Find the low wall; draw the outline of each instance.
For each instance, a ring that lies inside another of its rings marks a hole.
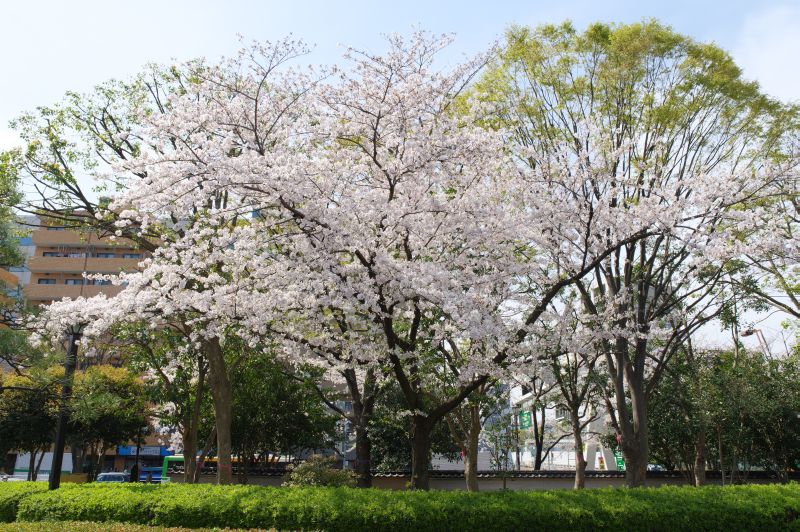
[[[574,473],[570,471],[522,471],[510,473],[505,480],[505,489],[514,490],[538,490],[573,489]],[[462,472],[454,471],[431,471],[430,488],[436,490],[465,490],[465,481]],[[624,487],[625,483],[624,472],[586,471],[586,488]],[[405,490],[411,478],[407,473],[397,473],[376,473],[373,478],[373,487],[380,489]],[[688,484],[687,479],[679,473],[669,472],[650,472],[647,477],[647,485],[651,487]],[[504,489],[504,480],[494,472],[480,472],[478,479],[479,491],[492,491]],[[252,475],[248,477],[248,485],[280,486],[284,480],[284,475],[278,473],[269,475]],[[747,479],[747,483],[766,484],[780,482],[775,476],[764,472],[752,472]],[[722,484],[720,473],[711,471],[707,473],[707,484],[718,485]],[[200,477],[200,483],[216,483],[216,475],[205,474]],[[183,482],[183,474],[170,474],[170,482]],[[800,479],[800,473],[793,473],[789,478],[796,481]]]

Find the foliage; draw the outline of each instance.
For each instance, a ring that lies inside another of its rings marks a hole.
[[[376,402],[375,412],[369,423],[369,435],[372,447],[372,463],[377,471],[409,471],[411,467],[411,420],[405,409],[403,397],[397,385],[390,385],[384,389]],[[456,459],[460,450],[449,431],[445,421],[440,421],[434,428],[431,434],[431,453],[441,454],[451,460]]]
[[[357,480],[355,472],[348,470],[336,469],[334,466],[336,462],[335,457],[328,457],[321,455],[313,455],[306,460],[301,464],[292,469],[287,480],[283,485],[289,487],[355,487]]]
[[[19,502],[29,494],[46,490],[46,485],[42,483],[30,482],[2,482],[0,485],[0,523],[7,522],[13,522],[16,518]]]
[[[556,152],[567,160],[582,161],[593,173],[585,179],[585,201],[594,214],[608,206],[611,218],[587,222],[586,234],[615,233],[623,216],[640,208],[635,225],[654,215],[669,225],[635,235],[573,285],[580,292],[580,313],[587,316],[589,340],[570,351],[591,345],[610,363],[598,367],[608,374],[611,423],[620,437],[631,485],[643,482],[647,459],[647,402],[669,358],[702,325],[724,310],[724,293],[718,289],[726,262],[750,252],[762,258],[764,245],[781,248],[792,241],[773,230],[770,237],[748,249],[737,244],[742,234],[776,223],[769,208],[753,204],[766,196],[746,191],[756,180],[777,194],[786,175],[797,175],[790,144],[797,125],[797,108],[772,100],[753,82],[746,80],[730,55],[713,44],[699,43],[653,20],[630,24],[592,24],[582,32],[569,23],[532,28],[514,27],[508,31],[504,48],[474,89],[475,96],[498,109],[488,125],[509,130],[509,144],[524,165],[540,165]],[[596,183],[594,175],[614,176],[614,184]],[[576,206],[564,206],[575,217]],[[549,267],[561,269],[557,258]]]
[[[675,348],[719,311],[716,287],[724,261],[750,251],[737,239],[770,218],[768,207],[740,208],[776,193],[775,180],[797,164],[783,149],[784,134],[796,111],[764,96],[720,48],[696,42],[654,22],[615,26],[597,24],[580,34],[570,25],[510,30],[505,49],[469,98],[469,86],[486,64],[488,55],[437,71],[437,54],[450,40],[418,32],[409,39],[391,36],[387,54],[349,50],[340,76],[318,78],[283,66],[307,51],[305,45],[290,40],[248,47],[229,61],[184,66],[162,102],[144,105],[137,99],[121,111],[107,98],[79,127],[92,133],[97,149],[115,162],[108,182],[120,186],[107,205],[87,207],[86,217],[104,221],[107,229],[159,248],[140,270],[110,277],[124,287],[118,296],[58,301],[34,324],[49,338],[76,322],[86,323],[86,336],[98,336],[122,321],[192,324],[189,337],[206,356],[216,415],[220,481],[230,476],[232,374],[221,347],[234,335],[250,346],[273,340],[292,364],[323,362],[335,370],[378,371],[398,384],[411,425],[413,486],[425,488],[432,431],[473,392],[514,365],[530,363],[529,346],[554,320],[551,309],[565,289],[575,288],[590,323],[580,344],[600,347],[614,388],[608,399],[629,467],[643,483],[647,459],[647,401]],[[90,170],[98,165],[47,126],[47,144],[38,135],[26,136],[29,153],[48,161],[61,154]],[[446,391],[428,376],[441,368],[459,372]],[[55,169],[31,169],[74,184],[76,172],[58,165]],[[121,126],[104,122],[108,108],[126,117]]]
[[[14,152],[0,152],[0,268],[6,268],[21,265],[24,259],[18,247],[18,236],[12,224],[15,218],[12,209],[19,203],[21,196],[19,190],[19,178],[16,168],[17,162]]]
[[[502,472],[506,472],[513,467],[513,462],[512,453],[519,443],[520,435],[520,431],[514,427],[513,413],[505,413],[492,418],[484,429],[484,438],[489,448],[491,457],[491,468],[496,471]]]
[[[700,431],[705,429],[709,460],[716,466],[730,472],[734,480],[743,478],[751,468],[756,467],[772,471],[783,477],[800,462],[800,424],[797,417],[800,410],[800,357],[793,355],[777,360],[768,359],[762,353],[741,351],[738,355],[734,352],[711,353],[692,363],[681,356],[671,364],[662,387],[653,398],[653,414],[650,427],[651,443],[655,462],[670,468],[689,469],[694,458],[695,446]]]
[[[313,375],[306,379],[299,379],[292,375],[292,369],[277,361],[272,353],[259,349],[242,348],[247,350],[232,375],[233,391],[233,411],[232,430],[234,451],[248,469],[257,463],[268,463],[271,455],[295,455],[300,451],[324,448],[334,431],[336,420],[329,412],[317,393]],[[231,340],[225,344],[227,349],[236,340]]]
[[[92,457],[99,461],[103,458],[106,450],[120,444],[126,443],[137,435],[142,428],[147,426],[148,408],[143,384],[137,375],[124,368],[102,365],[92,366],[83,371],[76,372],[72,399],[69,406],[70,412],[69,438],[73,441],[78,441],[89,447]]]
[[[57,397],[53,392],[53,381],[51,375],[39,374],[32,376],[21,376],[9,373],[0,375],[0,386],[7,387],[0,392],[0,456],[5,456],[8,451],[17,449],[31,453],[31,460],[35,459],[36,451],[43,451],[49,448],[54,436],[54,430],[58,413],[58,404]],[[36,464],[32,464],[31,470],[35,471],[32,479],[35,480]]]
[[[111,334],[113,347],[121,354],[128,368],[143,375],[148,399],[151,404],[158,429],[164,438],[169,437],[169,445],[177,452],[182,451],[187,458],[184,469],[188,480],[194,480],[196,462],[190,459],[201,451],[205,454],[210,451],[213,421],[213,417],[207,385],[208,363],[201,351],[192,345],[180,324],[159,328],[150,327],[145,321],[116,327]]]
[[[10,524],[0,524],[0,532],[186,532],[198,529],[191,529],[175,527],[163,528],[165,527],[153,527],[142,525],[102,522],[104,523],[67,521],[65,522],[48,522],[26,523],[18,522]]]
[[[475,493],[447,491],[426,492],[366,490],[344,488],[283,488],[197,485],[133,486],[64,485],[60,490],[31,494],[21,501],[17,515],[19,521],[112,521],[166,526],[268,528],[298,530],[476,530],[741,530],[797,528],[800,511],[800,485],[753,485],[718,488],[667,487],[652,489],[604,489],[576,491],[515,491]],[[0,494],[7,487],[0,484]]]

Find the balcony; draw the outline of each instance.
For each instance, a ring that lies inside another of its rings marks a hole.
[[[54,230],[38,229],[31,232],[32,243],[36,246],[45,247],[85,247],[90,245],[95,247],[110,248],[136,248],[138,245],[128,239],[120,238],[113,240],[109,237],[99,238],[95,233],[66,230]]]
[[[117,294],[122,290],[122,286],[106,285],[67,285],[63,284],[47,285],[32,284],[24,287],[23,291],[27,301],[36,302],[58,300],[67,297],[75,299],[80,296],[87,297],[91,297],[103,293],[109,296],[113,296]]]
[[[124,271],[135,271],[141,259],[103,258],[97,258],[93,257],[87,258],[49,257],[35,256],[29,258],[28,269],[34,273],[105,273],[109,274]]]

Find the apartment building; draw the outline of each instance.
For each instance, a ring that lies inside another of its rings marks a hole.
[[[9,287],[21,287],[22,294],[29,304],[34,306],[45,305],[63,298],[89,297],[102,293],[113,297],[123,288],[100,280],[86,279],[84,274],[114,274],[123,271],[133,271],[147,254],[132,241],[120,238],[101,237],[95,232],[88,230],[67,229],[55,221],[28,216],[21,219],[20,229],[27,235],[20,238],[19,247],[26,260],[23,266],[11,268],[9,272],[0,271],[0,279]],[[135,445],[124,445],[106,452],[103,470],[129,469],[135,457]],[[171,452],[154,436],[147,436],[140,450],[142,465],[160,465],[162,457]],[[78,363],[80,368],[99,363],[120,363],[113,353],[100,353],[95,347],[80,352]],[[5,468],[19,477],[24,477],[30,467],[30,455],[21,452],[11,454],[5,458]],[[53,454],[47,451],[41,460],[40,479],[47,479]],[[72,473],[71,453],[67,450],[63,466],[63,473]],[[4,464],[0,459],[0,470]]]
[[[89,297],[102,293],[112,296],[120,291],[122,287],[111,285],[109,281],[86,279],[84,274],[109,274],[135,270],[138,264],[144,257],[144,253],[131,240],[102,237],[91,231],[67,229],[54,222],[28,219],[26,223],[33,226],[29,236],[20,242],[27,256],[26,265],[15,272],[23,287],[23,294],[31,305],[40,305],[64,298]]]

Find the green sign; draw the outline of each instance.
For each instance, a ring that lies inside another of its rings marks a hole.
[[[531,428],[532,424],[532,415],[530,411],[520,411],[518,415],[519,424],[519,429],[527,429]]]
[[[620,451],[613,451],[617,467],[618,470],[623,471],[627,468],[625,468],[625,463],[623,455]]]

